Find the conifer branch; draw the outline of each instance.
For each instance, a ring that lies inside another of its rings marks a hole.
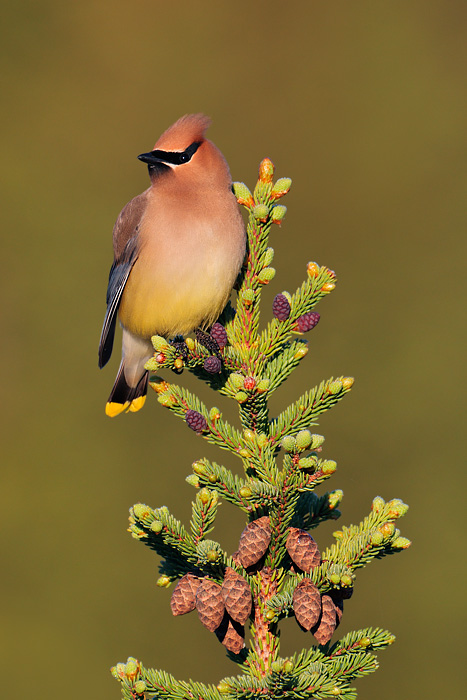
[[[130,509],[130,534],[161,556],[159,588],[167,588],[176,581],[169,604],[175,617],[196,610],[202,624],[221,641],[230,659],[238,666],[239,675],[222,679],[216,687],[192,681],[180,681],[162,670],[146,669],[133,657],[111,669],[126,700],[160,699],[197,700],[281,699],[318,700],[338,697],[343,700],[357,698],[350,682],[378,669],[375,653],[393,643],[392,634],[374,627],[350,632],[332,645],[331,641],[356,584],[356,571],[373,560],[401,551],[411,545],[394,524],[408,509],[398,498],[387,503],[379,496],[373,500],[371,511],[358,525],[345,525],[334,532],[335,542],[322,552],[312,534],[321,522],[339,519],[343,492],[338,489],[319,494],[314,491],[336,472],[336,462],[323,454],[324,437],[309,430],[321,415],[351,391],[353,377],[331,378],[308,390],[276,417],[269,418],[269,397],[290,375],[308,353],[308,340],[297,336],[312,331],[320,319],[314,307],[336,287],[336,274],[312,261],[307,264],[306,277],[294,293],[277,293],[265,324],[261,317],[261,290],[275,278],[274,249],[268,244],[275,224],[280,225],[287,210],[277,201],[288,192],[292,181],[285,177],[273,182],[274,165],[267,158],[260,164],[259,179],[252,193],[243,182],[233,185],[238,201],[248,210],[247,253],[238,281],[236,310],[229,304],[211,329],[197,330],[194,337],[169,339],[153,336],[154,355],[145,366],[151,373],[169,369],[179,375],[186,368],[220,395],[238,405],[239,427],[230,424],[215,405],[209,409],[195,394],[156,375],[149,380],[159,402],[205,440],[238,456],[243,469],[241,475],[204,457],[192,463],[192,472],[185,480],[197,490],[188,529],[163,506],[155,509],[139,502]],[[222,500],[240,509],[247,517],[237,550],[229,555],[211,535]],[[287,658],[280,657],[280,621],[293,616],[300,627],[311,634],[305,648]]]

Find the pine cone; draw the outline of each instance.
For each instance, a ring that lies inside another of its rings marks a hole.
[[[247,620],[250,614],[252,605],[252,599],[250,587],[246,580],[240,574],[230,567],[226,567],[225,576],[222,586],[222,593],[225,607],[229,615],[237,622],[243,625]]]
[[[296,619],[300,626],[309,631],[313,626],[317,624],[321,613],[321,596],[318,589],[309,578],[305,578],[297,585],[293,593],[293,607]]]
[[[271,536],[270,522],[268,516],[264,516],[248,524],[241,534],[237,556],[243,566],[246,568],[257,563],[266,552],[270,542]]]
[[[178,582],[173,591],[170,603],[171,609],[174,616],[185,614],[195,609],[196,605],[195,596],[201,581],[199,578],[191,574],[186,574]]]
[[[297,323],[297,327],[299,331],[303,333],[308,331],[312,329],[316,326],[320,319],[320,314],[316,312],[310,312],[305,314],[298,318]]]
[[[196,411],[191,409],[188,409],[185,415],[185,420],[188,426],[194,431],[199,434],[207,429],[207,422],[203,415]]]
[[[322,607],[320,620],[316,626],[311,630],[313,635],[320,645],[326,644],[331,639],[336,627],[337,622],[336,607],[332,599],[329,595],[322,595]]]
[[[317,544],[311,535],[304,530],[297,528],[290,528],[286,543],[286,548],[293,562],[303,571],[307,573],[320,564],[321,556]]]
[[[211,374],[216,374],[220,372],[222,368],[222,364],[221,359],[216,356],[210,356],[205,359],[203,366],[206,371]]]
[[[272,307],[272,311],[275,318],[281,321],[288,319],[290,314],[291,309],[290,304],[287,298],[284,294],[279,294],[274,297]]]
[[[206,628],[212,632],[221,624],[225,610],[222,594],[221,586],[207,578],[203,578],[196,593],[195,599],[199,618],[201,622]]]
[[[213,325],[210,331],[211,338],[217,342],[219,349],[223,349],[227,345],[228,341],[227,334],[225,329],[223,325],[216,321]]]
[[[233,620],[226,614],[220,626],[216,629],[215,633],[221,643],[230,651],[235,654],[239,654],[244,647],[244,630],[243,626]]]

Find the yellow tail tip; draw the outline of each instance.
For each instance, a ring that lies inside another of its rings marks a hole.
[[[110,417],[114,417],[127,410],[129,406],[129,402],[125,402],[124,404],[113,402],[108,402],[105,407],[105,411],[106,415]]]
[[[146,400],[146,396],[145,395],[137,398],[131,401],[130,405],[128,410],[132,412],[136,412],[140,410],[144,405]]]

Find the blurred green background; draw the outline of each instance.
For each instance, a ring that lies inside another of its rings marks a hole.
[[[381,671],[357,683],[362,700],[457,695],[461,688],[460,632],[463,628],[459,586],[465,579],[458,560],[464,528],[459,500],[465,489],[461,406],[465,362],[461,350],[464,308],[466,144],[465,131],[466,5],[464,1],[260,2],[82,0],[77,3],[18,1],[3,8],[2,66],[4,126],[1,131],[3,220],[2,319],[3,415],[1,630],[2,697],[118,698],[120,690],[107,668],[131,654],[178,677],[213,682],[236,671],[219,644],[192,616],[172,619],[168,591],[156,589],[158,558],[126,533],[128,507],[138,501],[167,506],[187,521],[193,491],[184,481],[193,460],[206,454],[223,459],[150,397],[143,412],[109,420],[103,411],[118,366],[119,342],[111,366],[97,370],[97,345],[103,319],[113,223],[124,202],[147,187],[147,171],[135,155],[150,148],[163,130],[185,112],[202,111],[214,118],[209,134],[228,159],[233,178],[254,185],[258,162],[267,155],[276,163],[276,175],[293,178],[285,224],[272,233],[278,274],[265,295],[267,309],[274,293],[299,285],[311,258],[338,271],[338,289],[320,304],[321,323],[310,336],[312,352],[272,402],[276,412],[323,378],[344,373],[357,377],[353,392],[320,421],[328,455],[340,466],[329,488],[344,488],[342,523],[357,522],[368,512],[373,496],[400,497],[412,506],[401,530],[415,542],[411,550],[361,570],[340,630],[379,625],[396,633],[398,643],[380,655]],[[223,506],[215,536],[232,552],[244,522],[228,504]],[[289,623],[283,626],[283,655],[312,642]],[[316,532],[321,548],[330,543],[333,524]],[[210,406],[220,400],[203,389]],[[197,386],[185,372],[182,382]]]

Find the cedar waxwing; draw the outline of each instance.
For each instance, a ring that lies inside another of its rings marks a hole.
[[[147,190],[130,201],[122,210],[113,229],[114,261],[110,270],[107,294],[107,307],[99,347],[99,367],[103,367],[111,357],[117,313],[123,330],[122,359],[116,380],[106,406],[106,414],[113,417],[124,411],[138,411],[144,405],[148,383],[148,372],[143,365],[154,354],[150,336],[159,335],[171,339],[178,335],[184,336],[198,327],[207,328],[214,323],[227,303],[244,258],[246,245],[245,227],[233,191],[228,165],[218,148],[203,136],[211,121],[203,114],[191,114],[181,118],[162,134],[152,151],[138,156],[148,167],[151,184]]]

